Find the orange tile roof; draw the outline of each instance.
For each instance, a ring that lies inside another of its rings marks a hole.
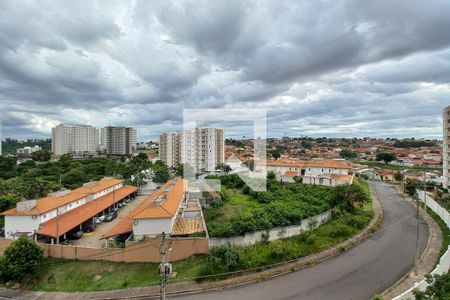
[[[160,206],[152,205],[152,202],[160,196],[166,193],[166,189],[173,185],[175,182],[175,186],[169,194],[175,190],[175,187],[187,186],[187,181],[180,179],[174,179],[167,182],[160,188],[156,190],[150,195],[136,208],[132,211],[112,228],[108,232],[104,234],[102,238],[106,238],[133,231],[133,219],[142,212],[146,211],[150,206],[153,212],[146,212],[151,219],[150,215],[161,217],[161,215],[167,215],[168,212]],[[183,190],[184,193],[184,187]]]
[[[332,179],[337,180],[341,180],[350,181],[352,177],[351,175],[343,175],[337,174],[333,174],[331,175]]]
[[[287,176],[297,176],[298,174],[298,172],[294,171],[286,171],[285,174]]]
[[[268,166],[291,167],[305,168],[306,167],[332,168],[343,169],[349,169],[353,168],[345,160],[325,159],[319,159],[317,160],[306,161],[298,160],[275,160],[277,161],[270,160],[266,162],[267,167]],[[260,165],[264,165],[264,163],[257,163]]]
[[[63,214],[59,218],[59,234],[61,235],[66,233],[72,229],[93,217],[113,204],[120,201],[137,190],[138,187],[126,185],[113,192],[103,196]],[[41,228],[35,233],[42,235],[53,237],[57,237],[57,218],[53,218],[48,221],[41,224]]]
[[[174,224],[173,230],[172,231],[172,235],[182,235],[191,234],[204,231],[202,218],[200,217],[197,217],[193,218],[185,218],[177,219]]]
[[[104,178],[99,181],[85,184],[85,185],[81,187],[74,190],[73,191],[73,192],[78,193],[83,193],[87,194],[96,193],[116,185],[121,183],[125,180],[120,179],[110,178]]]
[[[35,207],[27,211],[19,211],[15,208],[6,211],[0,214],[3,215],[40,215],[85,197],[89,194],[95,193],[103,190],[123,182],[123,179],[105,178],[99,181],[94,182],[89,186],[84,186],[71,191],[67,194],[61,196],[51,195],[37,200]]]
[[[70,193],[59,197],[54,195],[50,195],[44,198],[42,198],[36,201],[36,206],[30,210],[24,211],[19,211],[15,208],[2,212],[1,215],[40,215],[70,203],[77,200],[81,199],[87,196],[87,194],[79,193],[74,193]]]

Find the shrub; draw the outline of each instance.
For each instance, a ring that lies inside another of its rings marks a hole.
[[[208,253],[206,260],[200,271],[199,275],[200,277],[205,276],[216,274],[225,273],[239,270],[243,269],[247,266],[245,258],[244,250],[240,247],[231,246],[230,244],[226,245],[222,245],[217,247],[213,247]],[[199,278],[200,281],[202,278]]]
[[[20,281],[27,275],[34,275],[37,271],[43,259],[43,250],[33,241],[25,237],[21,237],[15,241],[5,249],[4,254],[0,259],[0,278],[3,282],[12,281]]]

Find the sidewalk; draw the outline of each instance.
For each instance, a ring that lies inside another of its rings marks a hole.
[[[413,286],[415,283],[420,281],[435,268],[435,266],[439,259],[439,256],[443,240],[442,239],[442,233],[439,226],[433,218],[424,211],[422,207],[420,207],[420,215],[428,225],[429,233],[429,238],[427,247],[422,254],[418,268],[418,274],[416,275],[413,269],[390,288],[382,293],[381,296],[385,299],[391,299],[399,295]],[[404,197],[409,203],[415,207],[415,201],[410,198],[411,197]]]

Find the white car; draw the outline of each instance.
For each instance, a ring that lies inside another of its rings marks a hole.
[[[101,215],[103,216],[97,217],[96,216],[95,221],[98,225],[99,224],[105,220],[105,215]]]

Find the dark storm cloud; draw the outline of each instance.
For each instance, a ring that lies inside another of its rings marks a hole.
[[[267,108],[269,118],[269,134],[348,135],[440,135],[440,114],[442,107],[450,104],[450,30],[450,1],[436,1],[432,4],[421,1],[179,1],[84,1],[62,2],[48,1],[35,2],[1,1],[0,6],[0,114],[6,135],[22,137],[49,135],[51,127],[61,122],[72,123],[133,125],[138,128],[141,137],[156,137],[161,131],[182,129],[182,108],[220,107]],[[239,137],[239,126],[230,126],[230,133]]]

